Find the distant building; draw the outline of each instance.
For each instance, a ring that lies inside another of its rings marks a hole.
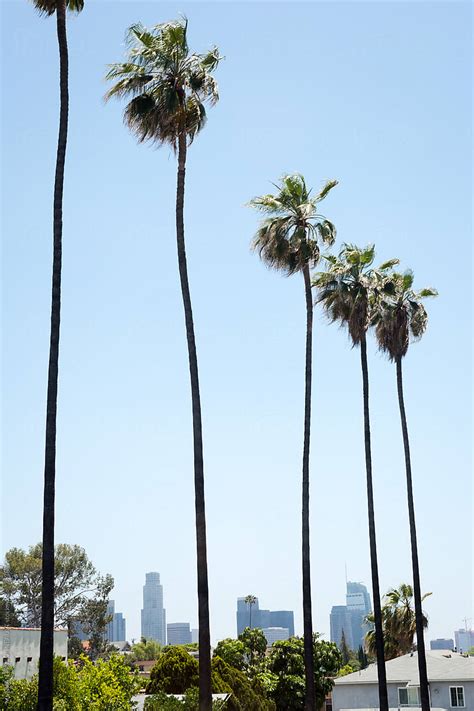
[[[267,641],[267,646],[271,647],[274,642],[282,640],[287,640],[289,637],[289,632],[288,628],[278,627],[269,627],[267,628],[263,628],[262,631]]]
[[[163,645],[166,645],[166,612],[163,606],[163,587],[160,583],[160,575],[156,572],[146,573],[146,581],[143,587],[143,608],[141,611],[141,636],[147,639],[152,639]]]
[[[364,647],[364,638],[370,626],[365,620],[366,616],[372,612],[370,595],[365,585],[361,583],[348,581],[346,584],[346,605],[333,606],[330,616],[330,640],[340,646],[341,643],[343,630],[346,643],[350,649],[357,650],[360,646]]]
[[[197,628],[193,628],[191,631],[191,642],[194,643],[198,643],[199,641],[199,629]]]
[[[107,625],[106,637],[109,642],[125,642],[126,638],[126,621],[122,613],[115,612],[115,600],[109,600],[107,608],[107,616],[112,616],[112,620]]]
[[[167,645],[177,645],[190,644],[192,640],[190,625],[189,623],[168,623],[167,626]]]
[[[449,638],[450,639],[442,638],[438,638],[430,641],[430,650],[450,650],[454,649],[454,644],[453,639]]]
[[[237,598],[237,610],[236,614],[237,626],[237,635],[240,635],[246,627],[265,629],[272,627],[281,627],[289,629],[289,637],[294,636],[294,615],[293,611],[287,611],[283,610],[273,611],[266,609],[260,609],[258,598],[254,604],[250,605],[245,602],[245,597]]]
[[[455,645],[458,652],[467,652],[470,648],[474,646],[474,630],[470,629],[460,629],[455,632]]]
[[[38,672],[38,665],[40,653],[40,644],[41,628],[22,628],[0,627],[0,641],[2,666],[13,666],[15,679],[29,679]],[[67,654],[68,631],[64,629],[55,629],[54,634],[54,655],[66,660]]]

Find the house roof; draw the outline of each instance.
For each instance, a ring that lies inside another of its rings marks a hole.
[[[440,681],[474,681],[474,658],[465,656],[461,654],[444,650],[426,650],[426,655],[428,678],[429,682]],[[387,682],[398,682],[410,685],[419,685],[418,658],[416,652],[387,661],[386,665]],[[371,664],[366,669],[335,679],[335,685],[356,684],[376,684],[378,679],[376,664]]]

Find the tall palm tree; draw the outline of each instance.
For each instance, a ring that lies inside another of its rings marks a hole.
[[[126,62],[111,65],[106,78],[115,82],[105,97],[126,97],[130,99],[124,110],[124,121],[141,142],[149,141],[159,145],[170,145],[177,154],[176,230],[178,261],[186,330],[191,387],[193,424],[195,501],[197,556],[199,638],[199,685],[200,711],[211,711],[211,666],[204,477],[201,409],[197,354],[185,247],[184,216],[185,173],[188,147],[203,127],[206,119],[204,103],[215,104],[218,99],[217,84],[212,74],[221,59],[216,47],[204,54],[190,53],[187,39],[187,19],[180,19],[147,29],[139,24],[131,26],[128,31],[128,58]]]
[[[374,317],[377,340],[380,348],[396,366],[397,389],[404,447],[412,564],[417,644],[417,652],[420,682],[420,692],[422,711],[429,711],[430,705],[424,638],[424,631],[421,589],[414,502],[409,438],[404,400],[402,368],[402,361],[408,350],[410,340],[419,340],[427,328],[427,313],[421,301],[425,298],[438,295],[435,289],[427,288],[415,293],[413,289],[413,273],[408,271],[403,274],[393,274],[394,293],[381,300]]]
[[[402,584],[397,588],[391,589],[386,593],[382,610],[382,614],[384,634],[384,645],[385,659],[389,660],[413,651],[413,643],[416,631],[416,616],[412,605],[413,597],[412,585]],[[376,654],[376,647],[374,630],[370,629],[366,634],[365,641],[367,650],[371,655]],[[422,624],[425,629],[428,625],[428,619],[422,612]],[[373,623],[374,617],[372,613],[366,617],[368,622]],[[427,593],[421,597],[423,601],[432,593]]]
[[[313,304],[310,271],[319,261],[321,244],[330,245],[334,243],[336,232],[334,225],[318,212],[318,205],[336,184],[336,180],[328,181],[320,192],[312,196],[301,174],[283,176],[276,186],[278,193],[265,195],[251,200],[250,205],[263,213],[266,217],[260,226],[253,241],[253,247],[267,265],[287,275],[302,272],[304,281],[306,308],[305,406],[302,478],[302,570],[305,674],[306,687],[305,698],[305,711],[314,711],[316,700],[314,677],[313,642],[310,567],[309,496],[309,472],[311,405]]]
[[[40,14],[48,16],[56,14],[57,34],[59,53],[60,112],[53,201],[53,254],[49,360],[48,373],[46,419],[43,513],[42,590],[42,612],[38,693],[38,711],[51,711],[53,702],[54,579],[55,480],[56,474],[56,432],[61,302],[61,283],[64,173],[67,141],[69,102],[68,77],[68,51],[66,25],[66,10],[80,12],[83,8],[84,0],[33,0],[33,4]]]
[[[249,594],[244,598],[244,602],[249,606],[249,627],[251,630],[252,626],[252,606],[256,604],[257,602],[257,597],[253,595]]]
[[[369,385],[366,336],[370,321],[373,304],[385,290],[388,272],[399,260],[390,260],[376,269],[372,267],[375,255],[375,247],[371,245],[363,249],[345,243],[338,257],[331,255],[325,257],[329,265],[328,271],[317,275],[314,282],[320,291],[316,300],[322,304],[331,321],[347,326],[353,346],[360,346],[363,392],[364,432],[367,490],[369,535],[377,658],[380,711],[388,711],[388,703],[379,583],[373,492],[369,403]]]

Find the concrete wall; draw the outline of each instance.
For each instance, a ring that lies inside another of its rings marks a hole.
[[[0,641],[1,657],[0,661],[2,664],[14,667],[15,678],[30,678],[37,672],[38,668],[40,645],[40,629],[22,628],[0,628]],[[67,660],[67,630],[54,630],[54,654]]]
[[[379,709],[378,688],[376,684],[336,684],[332,692],[333,706],[333,711],[342,711],[346,709]],[[474,682],[467,682],[430,682],[431,703],[432,707],[451,710],[449,686],[462,686],[464,690],[464,711],[474,711]],[[398,709],[398,688],[404,686],[401,684],[388,684],[389,707]]]

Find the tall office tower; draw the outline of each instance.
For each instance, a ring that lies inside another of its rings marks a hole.
[[[347,606],[343,606],[333,606],[330,615],[330,641],[335,643],[340,646],[342,639],[342,634],[344,631],[345,642],[350,649],[354,649],[353,632],[353,625],[351,612],[348,610]]]
[[[455,631],[455,643],[457,651],[466,653],[470,648],[474,646],[474,630],[470,629],[460,629]]]
[[[167,645],[179,645],[190,644],[192,640],[190,625],[189,623],[167,623]]]
[[[237,598],[237,610],[236,614],[237,622],[237,635],[240,635],[246,627],[258,628],[263,629],[274,627],[280,627],[289,629],[289,637],[294,636],[294,615],[293,611],[279,610],[281,611],[273,611],[266,609],[260,609],[258,598],[254,604],[250,605],[245,602],[245,597]]]
[[[146,639],[152,639],[164,645],[166,644],[166,611],[163,607],[163,587],[160,583],[160,575],[156,572],[146,573],[146,581],[143,587],[143,608],[141,611],[141,635]]]
[[[115,604],[114,600],[109,600],[107,607],[107,616],[112,616],[112,618],[107,625],[106,638],[110,642],[126,641],[126,621],[122,613],[115,612]]]
[[[364,639],[367,632],[370,628],[370,624],[365,621],[366,616],[372,612],[370,595],[365,585],[361,583],[348,581],[346,584],[346,606],[351,616],[352,632],[352,649],[357,650],[360,646],[364,647]]]
[[[451,650],[454,648],[454,644],[453,639],[449,638],[439,638],[430,641],[430,650]]]

